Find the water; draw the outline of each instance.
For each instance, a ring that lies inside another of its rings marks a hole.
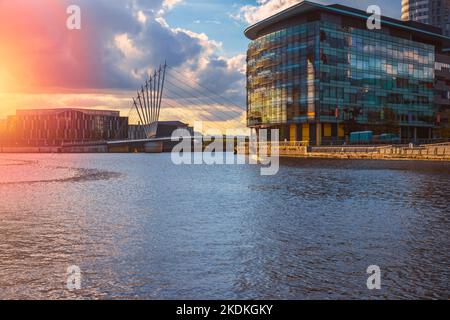
[[[13,155],[0,153],[0,298],[19,299],[60,298],[193,299],[362,299],[450,298],[450,202],[450,163],[283,159],[278,176],[260,177],[258,166],[174,166],[168,154]],[[82,269],[82,289],[74,292],[66,290],[66,269],[73,264]],[[366,286],[368,265],[379,265],[382,271],[382,290],[370,292]]]

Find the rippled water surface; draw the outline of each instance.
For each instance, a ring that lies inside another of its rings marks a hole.
[[[29,155],[0,154],[0,298],[33,298],[220,299],[273,299],[450,298],[450,163],[282,159],[279,175],[260,177],[258,166],[174,166],[168,154],[152,155],[143,154]],[[82,289],[77,292],[66,291],[66,268],[75,264],[82,269]],[[379,265],[382,271],[382,290],[374,292],[366,289],[368,265]]]

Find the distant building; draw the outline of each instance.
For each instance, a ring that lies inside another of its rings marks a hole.
[[[7,132],[7,120],[5,119],[0,119],[0,140],[1,142],[4,138],[5,139]]]
[[[450,38],[450,0],[430,0],[430,20],[429,24],[442,28],[442,33]]]
[[[189,125],[179,121],[159,121],[158,124],[157,132],[156,137],[159,138],[167,137],[171,137],[174,131],[178,129],[183,129],[187,130],[192,136],[194,134],[193,129],[193,128],[189,126]]]
[[[128,139],[131,140],[138,140],[145,139],[146,137],[145,132],[142,126],[140,125],[135,125],[129,124],[128,129]]]
[[[280,129],[280,140],[307,141],[313,145],[345,140],[353,131],[373,131],[374,135],[393,134],[407,141],[433,138],[441,134],[449,104],[450,80],[449,76],[450,38],[441,34],[439,28],[412,21],[402,21],[382,16],[382,29],[370,31],[367,27],[368,14],[364,11],[340,5],[322,5],[308,1],[304,1],[247,28],[245,35],[251,40],[247,54],[247,125],[257,130],[268,128]]]
[[[9,116],[5,119],[0,119],[0,145],[12,145],[16,144],[15,127],[16,127],[15,120],[15,116]]]
[[[432,25],[441,28],[443,34],[449,36],[450,36],[450,0],[402,0],[402,15],[401,17],[403,21],[415,21]]]
[[[417,21],[417,22],[429,24],[430,19],[430,13],[429,0],[402,0],[402,12],[401,19],[404,21]]]
[[[69,143],[80,143],[93,141],[123,139],[127,139],[128,129],[128,117],[120,117],[120,111],[113,111],[82,109],[74,109],[64,108],[62,109],[17,110],[15,118],[15,139],[18,145],[35,146],[57,146]]]
[[[155,138],[162,138],[171,137],[173,132],[178,129],[185,129],[192,135],[194,134],[193,129],[189,125],[179,121],[159,121],[158,124]],[[143,128],[141,125],[129,125],[128,134],[128,139],[132,140],[147,139]]]

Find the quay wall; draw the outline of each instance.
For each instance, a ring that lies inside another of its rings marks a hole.
[[[108,149],[106,145],[102,145],[98,146],[82,146],[60,147],[0,147],[0,153],[107,153]]]
[[[370,159],[393,160],[419,160],[450,161],[450,143],[430,145],[412,146],[397,146],[393,145],[385,146],[343,146],[321,147],[309,147],[297,145],[291,145],[281,143],[278,147],[280,157],[326,158],[343,159]],[[249,154],[249,146],[246,144],[238,146],[237,151],[238,154]]]
[[[414,146],[391,145],[377,146],[332,146],[312,147],[304,145],[301,143],[281,143],[276,146],[281,157],[324,158],[347,159],[381,159],[404,160],[433,160],[450,161],[450,143]],[[108,148],[108,145],[84,146],[46,147],[0,147],[0,153],[91,153],[138,152],[170,152],[172,145],[160,143],[150,143],[140,150],[126,146]],[[236,151],[239,154],[249,154],[249,145],[246,143],[237,146]]]
[[[0,147],[0,153],[56,153],[60,152],[60,148],[58,147]]]

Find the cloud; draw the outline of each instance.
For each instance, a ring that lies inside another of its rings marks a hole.
[[[179,4],[183,2],[183,0],[164,0],[162,6],[165,9],[171,10],[174,7]]]
[[[257,5],[247,5],[240,7],[236,13],[232,15],[233,18],[242,21],[244,21],[249,24],[254,24],[264,19],[303,1],[304,0],[257,0]],[[400,8],[398,3],[392,3],[392,1],[386,0],[357,0],[359,1],[351,0],[315,0],[314,2],[326,5],[338,3],[344,5],[357,8],[365,11],[370,5],[379,5],[382,9],[382,14],[387,16],[398,17],[400,14]]]
[[[234,18],[245,21],[251,25],[287,8],[302,1],[303,0],[257,0],[257,5],[247,5],[243,6],[239,9],[238,13],[234,15]]]
[[[121,1],[99,0],[63,0],[56,2],[52,0],[31,1],[26,0],[0,2],[0,41],[10,54],[5,65],[16,65],[16,67],[2,68],[6,78],[13,74],[18,82],[22,84],[20,90],[31,90],[44,91],[51,88],[70,89],[100,88],[127,89],[135,88],[151,70],[166,60],[170,66],[189,68],[194,71],[208,65],[215,67],[215,62],[222,51],[221,43],[209,39],[206,35],[179,28],[171,28],[164,19],[162,13],[181,3],[181,0],[125,0]],[[64,26],[67,15],[65,10],[71,3],[81,7],[82,19],[82,30],[69,30]],[[12,36],[10,30],[17,30]]]
[[[120,1],[102,0],[63,0],[59,1],[49,0],[32,1],[24,0],[14,1],[0,1],[0,42],[5,50],[0,50],[0,62],[0,86],[4,82],[20,84],[13,88],[0,88],[0,92],[7,91],[38,94],[55,93],[55,102],[48,105],[75,106],[88,107],[90,102],[94,108],[103,106],[110,108],[116,103],[125,110],[129,105],[122,97],[103,100],[94,94],[89,100],[83,95],[81,100],[74,100],[73,95],[77,93],[110,91],[117,96],[118,92],[124,92],[128,95],[136,90],[151,71],[165,61],[173,69],[182,74],[183,81],[190,83],[194,88],[192,94],[205,86],[241,106],[245,106],[245,56],[227,57],[223,56],[222,43],[209,39],[207,35],[180,28],[172,28],[164,18],[165,13],[181,3],[181,0],[124,0]],[[67,18],[66,7],[73,4],[77,5],[81,8],[82,20],[82,30],[69,30],[64,26]],[[14,105],[24,107],[28,104],[34,107],[45,107],[45,103],[39,103],[52,95],[47,95],[33,104],[31,98],[22,103],[16,99]],[[59,94],[69,94],[72,100],[63,100]],[[10,30],[16,31],[12,36]]]
[[[205,33],[198,33],[182,28],[172,28],[159,13],[164,6],[149,8],[146,1],[137,4],[132,15],[137,15],[139,27],[135,28],[129,28],[128,32],[121,33],[115,32],[115,42],[113,47],[108,49],[107,55],[112,58],[104,67],[106,74],[115,74],[116,78],[106,81],[106,87],[130,89],[136,88],[153,68],[166,61],[169,66],[177,71],[185,82],[191,83],[192,86],[206,87],[242,106],[245,106],[245,56],[226,57],[220,54],[223,52],[222,43],[211,39]]]

